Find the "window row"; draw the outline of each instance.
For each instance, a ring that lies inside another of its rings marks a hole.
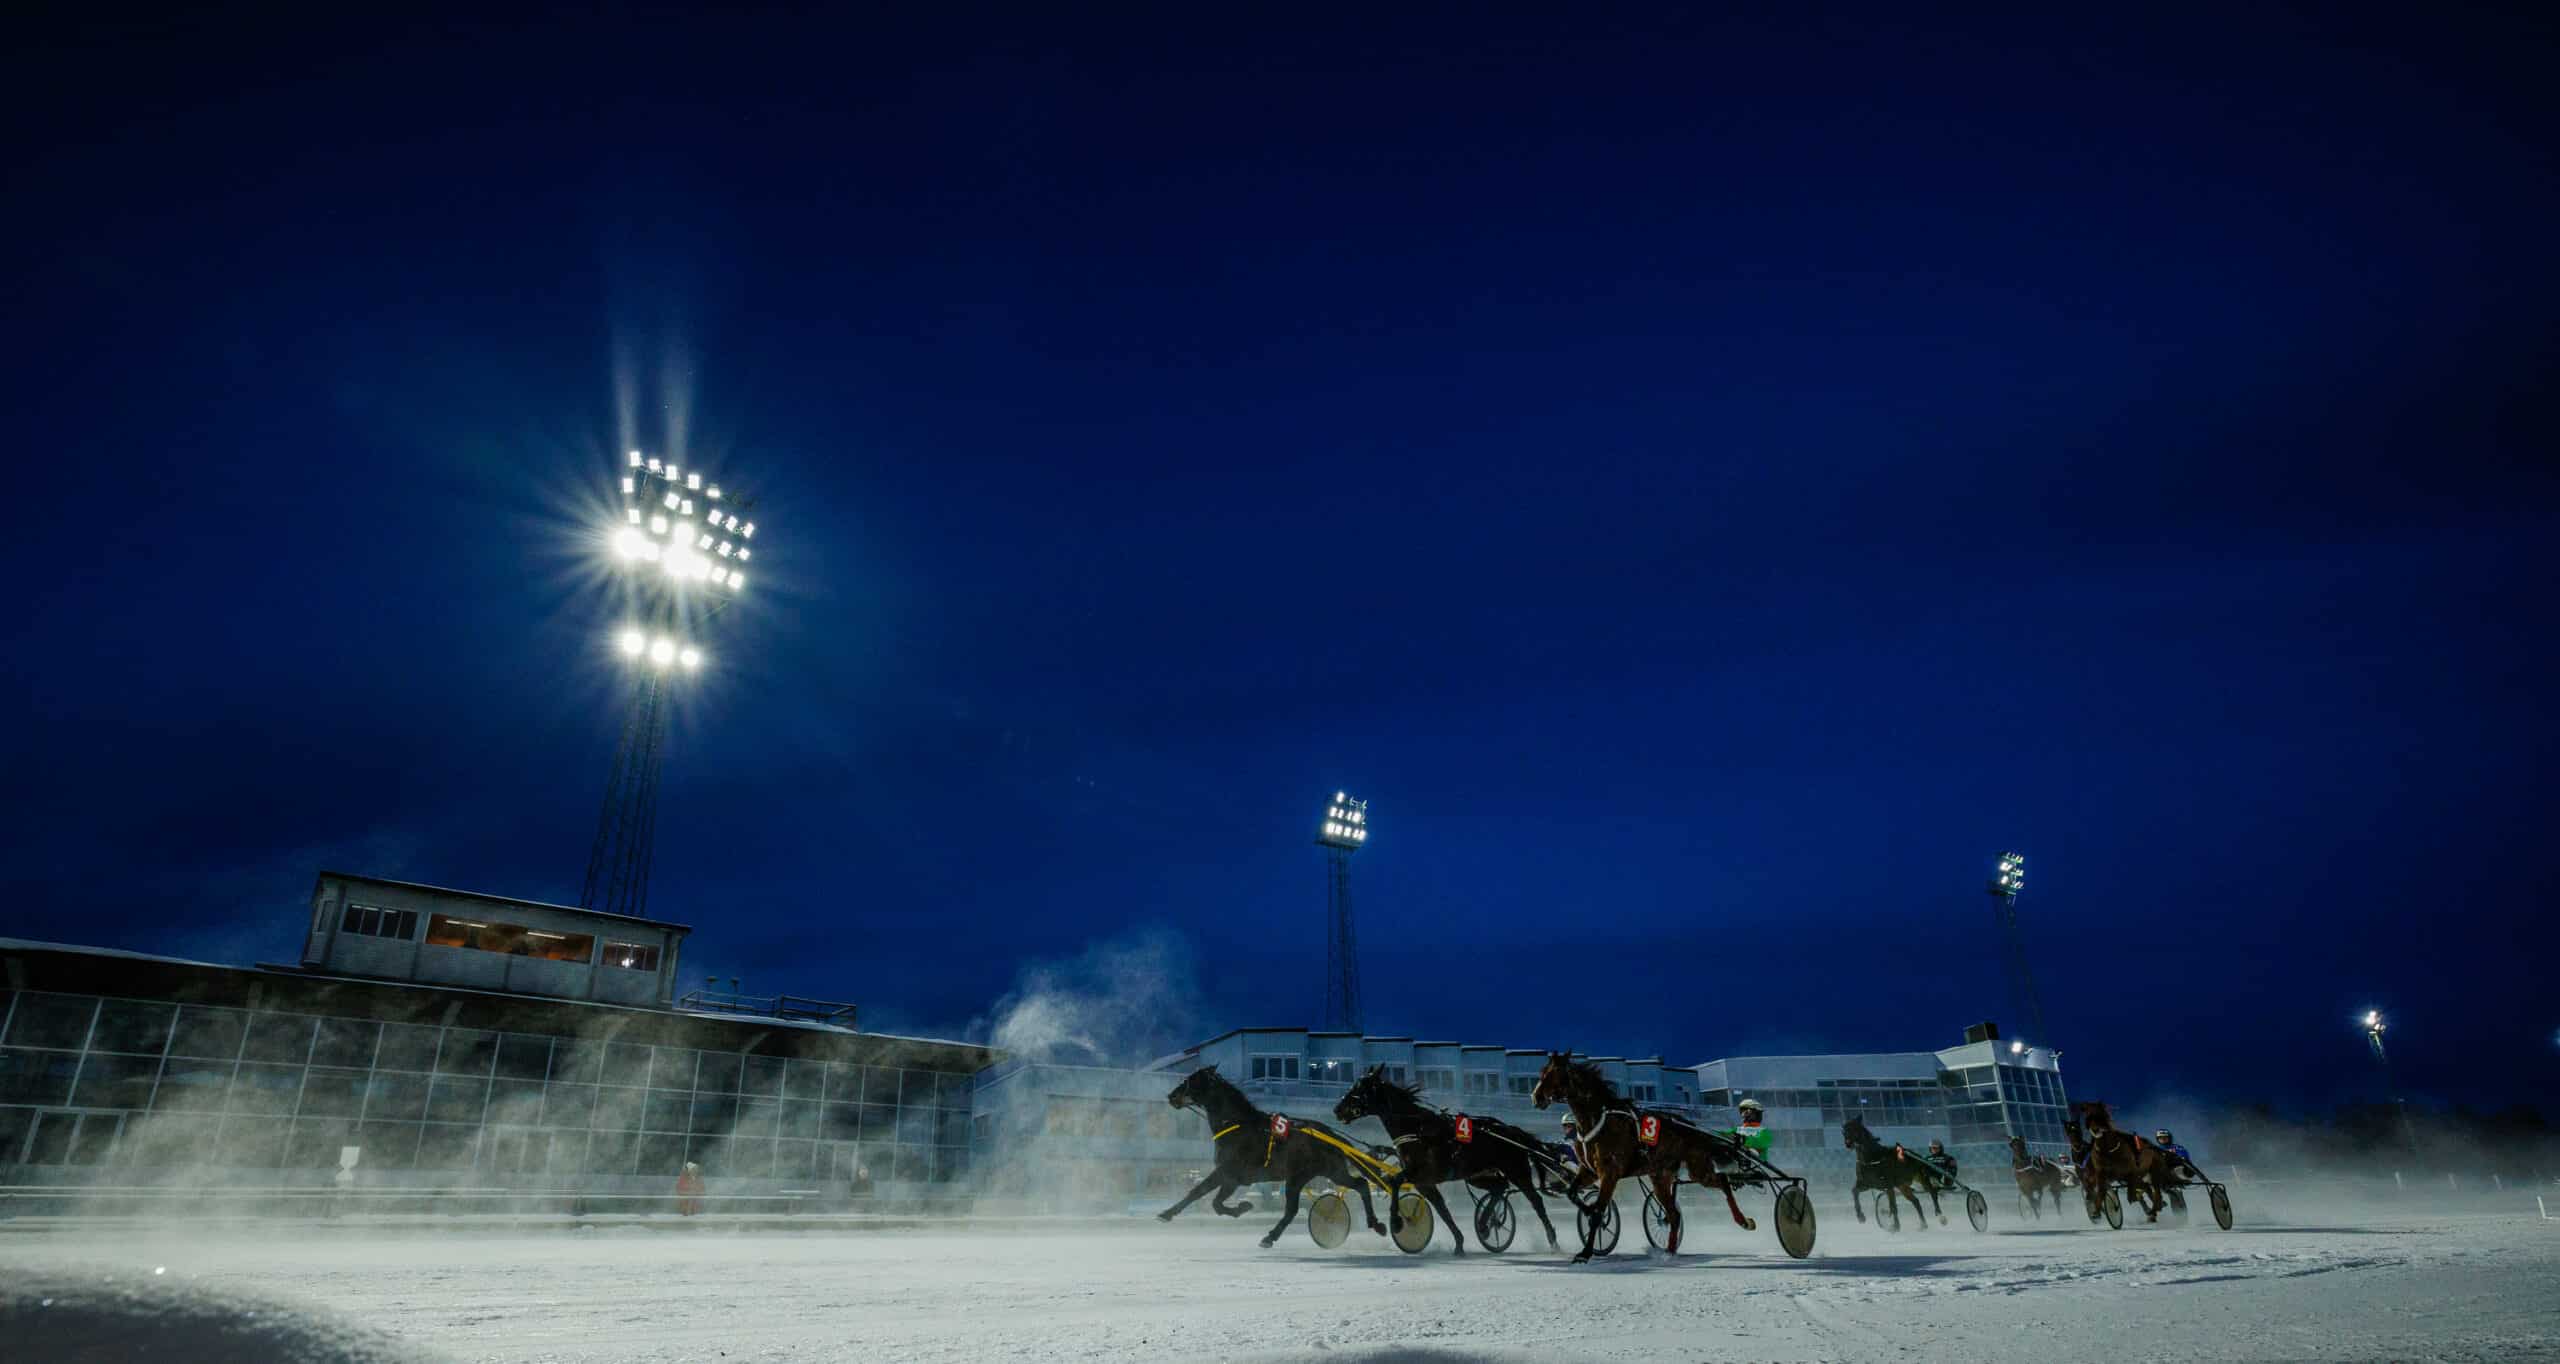
[[[18,996],[1,1041],[5,1046],[368,1069],[608,1084],[846,1102],[902,1103],[911,1106],[967,1107],[971,1082],[965,1073],[775,1057],[510,1033],[62,995],[31,993]]]
[[[623,1132],[565,1132],[458,1124],[371,1122],[243,1116],[198,1119],[53,1112],[0,1106],[0,1164],[81,1165],[162,1168],[213,1165],[238,1168],[334,1170],[343,1146],[361,1147],[360,1170],[477,1170],[489,1175],[662,1174],[671,1179],[687,1161],[699,1162],[713,1178],[843,1179],[866,1167],[876,1181],[937,1182],[963,1178],[970,1164],[967,1147]]]
[[[353,935],[408,940],[415,934],[418,921],[416,911],[391,909],[348,903],[342,916],[341,931]]]
[[[0,1050],[0,1103],[92,1109],[508,1123],[554,1127],[883,1140],[927,1144],[965,1142],[967,1110],[775,1099],[736,1095],[205,1061],[92,1054]]]

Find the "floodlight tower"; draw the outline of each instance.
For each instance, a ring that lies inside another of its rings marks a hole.
[[[2024,883],[2024,855],[2007,851],[1999,857],[1996,873],[1987,886],[2003,936],[2003,948],[2015,1004],[2023,1011],[2037,1044],[2050,1047],[2054,1041],[2046,1026],[2015,908]]]
[[[2383,1040],[2386,1024],[2378,1010],[2369,1010],[2360,1021],[2373,1055],[2383,1072],[2386,1096],[2397,1113],[2405,1142],[2414,1154],[2416,1147],[2414,1135],[2409,1123],[2405,1102],[2397,1092]]]
[[[1351,856],[1363,846],[1370,831],[1366,821],[1367,802],[1338,791],[1328,803],[1315,840],[1326,852],[1328,867],[1328,953],[1324,1026],[1329,1030],[1359,1032],[1363,1027],[1357,948],[1350,892],[1349,868]]]
[[[710,622],[744,592],[756,525],[742,516],[752,504],[729,499],[699,471],[632,450],[621,476],[622,517],[608,534],[613,563],[619,571],[625,617],[614,633],[615,654],[632,673],[632,689],[582,884],[581,906],[627,915],[644,916],[648,900],[660,768],[675,688],[701,670],[705,660],[700,641]]]

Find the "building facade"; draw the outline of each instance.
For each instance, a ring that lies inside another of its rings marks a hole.
[[[302,967],[234,967],[63,945],[0,941],[0,1184],[327,1184],[350,1158],[359,1189],[467,1187],[608,1200],[664,1196],[687,1162],[698,1163],[716,1195],[865,1194],[882,1204],[957,1201],[970,1191],[972,1078],[993,1057],[978,1045],[858,1032],[848,1024],[780,1016],[732,999],[685,1008],[664,1003],[684,928],[361,878],[322,878]],[[514,950],[532,932],[590,939],[584,961],[555,946]],[[440,944],[436,923],[469,917],[444,936],[489,930],[482,940]],[[634,953],[632,967],[602,957],[609,942]]]
[[[2056,1054],[2048,1048],[2018,1046],[1991,1038],[1937,1051],[1721,1059],[1694,1068],[1704,1110],[1729,1115],[1744,1098],[1759,1100],[1772,1135],[1772,1161],[1794,1173],[1845,1183],[1853,1177],[1854,1157],[1844,1146],[1840,1127],[1854,1113],[1883,1141],[1924,1149],[1931,1140],[1944,1142],[1967,1182],[1982,1187],[1985,1172],[2005,1172],[2010,1165],[2009,1134],[2022,1135],[2039,1155],[2067,1151],[2062,1125],[2067,1106]]]

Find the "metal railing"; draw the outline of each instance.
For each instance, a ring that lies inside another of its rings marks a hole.
[[[702,1012],[779,1018],[784,1020],[818,1022],[851,1029],[855,1026],[857,1007],[853,1004],[779,994],[772,996],[755,996],[714,991],[698,988],[681,997],[677,1003],[678,1009]]]

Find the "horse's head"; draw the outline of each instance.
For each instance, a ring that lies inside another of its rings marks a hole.
[[[2028,1158],[2027,1147],[2023,1137],[2013,1135],[2007,1141],[2013,1155],[2013,1160],[2024,1163]]]
[[[1390,1100],[1386,1090],[1392,1083],[1386,1075],[1383,1064],[1372,1067],[1358,1080],[1335,1106],[1334,1115],[1337,1120],[1348,1123],[1380,1114]]]
[[[1544,1109],[1565,1098],[1570,1074],[1571,1056],[1566,1052],[1552,1052],[1541,1070],[1531,1096],[1533,1107]]]
[[[2108,1105],[2099,1101],[2084,1101],[2073,1104],[2073,1113],[2079,1117],[2092,1139],[2116,1131]]]
[[[1177,1109],[1191,1108],[1205,1109],[1207,1099],[1225,1082],[1217,1074],[1217,1068],[1213,1065],[1202,1067],[1188,1075],[1168,1093],[1167,1104]]]
[[[1858,1151],[1877,1144],[1877,1140],[1866,1126],[1861,1115],[1853,1113],[1845,1117],[1842,1123],[1843,1146],[1846,1150]]]

